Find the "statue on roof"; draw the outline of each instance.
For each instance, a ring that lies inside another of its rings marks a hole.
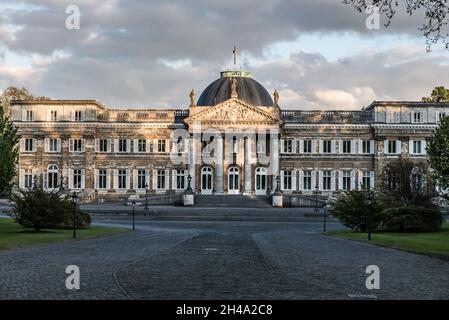
[[[277,106],[279,106],[279,94],[277,90],[275,90],[273,94],[274,101],[274,105]]]
[[[195,106],[195,100],[196,94],[194,90],[195,89],[192,89],[189,95],[190,99],[190,106],[193,107]]]
[[[238,98],[237,85],[237,79],[234,77],[232,77],[231,84],[231,98]]]

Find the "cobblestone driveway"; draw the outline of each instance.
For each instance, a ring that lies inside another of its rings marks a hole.
[[[226,222],[167,222],[148,221],[137,223],[141,231],[93,240],[69,242],[23,249],[0,252],[0,299],[221,299],[323,299],[327,298],[346,299],[368,295],[388,299],[414,298],[421,299],[449,299],[449,262],[437,259],[351,241],[336,239],[321,235],[321,224],[313,222],[298,223]],[[65,289],[65,267],[73,264],[79,266],[81,271],[81,291],[72,291]],[[381,272],[381,289],[372,291],[365,288],[365,267],[372,264],[378,265]],[[111,221],[107,223],[122,224],[126,221]]]

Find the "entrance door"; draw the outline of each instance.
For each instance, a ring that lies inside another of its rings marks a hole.
[[[239,169],[235,167],[233,167],[229,169],[228,176],[228,194],[239,194],[240,183],[239,174]]]
[[[267,169],[262,167],[256,169],[255,174],[255,191],[256,195],[265,195],[267,192]]]
[[[212,169],[209,167],[204,167],[201,171],[201,193],[204,194],[212,194],[213,187],[212,184],[213,178]]]

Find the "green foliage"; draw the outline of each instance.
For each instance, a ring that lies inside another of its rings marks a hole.
[[[381,215],[382,217],[382,229],[389,231],[410,232],[434,232],[440,230],[443,222],[443,217],[441,212],[437,209],[418,207],[399,207],[397,208],[390,208],[383,211]]]
[[[18,162],[18,147],[19,137],[17,134],[17,129],[9,119],[9,117],[4,112],[2,107],[0,107],[0,197],[9,197],[13,185],[12,181],[16,174],[16,166]]]
[[[13,211],[10,215],[18,223],[24,227],[29,228],[33,228],[38,231],[44,228],[68,228],[73,226],[73,215],[76,214],[77,228],[84,228],[90,225],[91,219],[89,215],[83,212],[77,207],[75,208],[68,197],[62,197],[58,192],[48,192],[40,188],[35,188],[31,190],[23,190],[12,196],[13,206]]]
[[[449,117],[444,117],[441,121],[439,127],[435,130],[433,135],[429,138],[428,143],[427,149],[428,159],[430,165],[433,170],[434,175],[437,183],[441,189],[445,190],[449,190]],[[445,193],[440,194],[447,199],[449,199],[449,195]]]
[[[438,86],[433,89],[433,90],[430,97],[424,97],[423,96],[422,101],[427,102],[449,102],[449,89],[447,89],[443,86]]]
[[[369,190],[355,190],[353,191],[347,191],[340,195],[336,200],[331,203],[331,207],[329,211],[337,218],[341,221],[342,224],[354,230],[364,231],[368,230],[368,225],[370,225],[372,230],[376,230],[381,221],[381,217],[379,213],[385,208],[381,198],[378,195],[374,194],[371,205],[368,204],[368,196]]]

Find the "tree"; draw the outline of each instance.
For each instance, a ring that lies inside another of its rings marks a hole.
[[[19,137],[17,133],[17,128],[13,124],[0,105],[0,197],[9,197],[13,186],[12,180],[16,175],[16,166],[18,162],[18,147]]]
[[[0,103],[3,107],[4,110],[6,114],[9,114],[10,105],[10,101],[13,100],[49,100],[49,98],[44,96],[35,96],[30,93],[25,87],[20,88],[12,87],[7,87],[2,93]]]
[[[368,231],[368,225],[369,223],[373,231],[377,229],[381,221],[380,213],[384,208],[383,201],[379,194],[373,194],[371,207],[368,202],[368,193],[374,191],[366,190],[356,190],[352,191],[347,191],[342,194],[335,200],[331,204],[330,213],[341,221],[342,224],[354,230],[358,230],[364,232]]]
[[[449,47],[448,34],[444,29],[447,25],[449,21],[449,6],[446,4],[448,0],[407,0],[403,1],[393,0],[343,0],[343,3],[354,7],[359,12],[365,12],[367,8],[373,6],[378,8],[378,12],[386,17],[385,27],[388,27],[398,10],[403,10],[410,16],[418,11],[424,10],[424,23],[418,30],[422,31],[426,39],[427,49],[430,50],[431,46],[441,41],[448,50]]]
[[[390,200],[392,206],[412,206],[435,207],[432,201],[435,195],[428,183],[428,167],[426,163],[421,161],[412,161],[410,158],[401,156],[397,159],[392,161],[385,166],[384,171],[384,176],[383,195],[385,199]]]
[[[443,86],[438,86],[433,89],[431,94],[430,97],[423,97],[422,100],[424,102],[449,102],[449,89],[447,89]]]
[[[434,176],[437,183],[441,190],[440,195],[449,201],[449,195],[443,190],[449,190],[449,117],[445,117],[441,119],[439,127],[434,131],[433,135],[429,138],[427,150],[429,164],[433,171]]]

